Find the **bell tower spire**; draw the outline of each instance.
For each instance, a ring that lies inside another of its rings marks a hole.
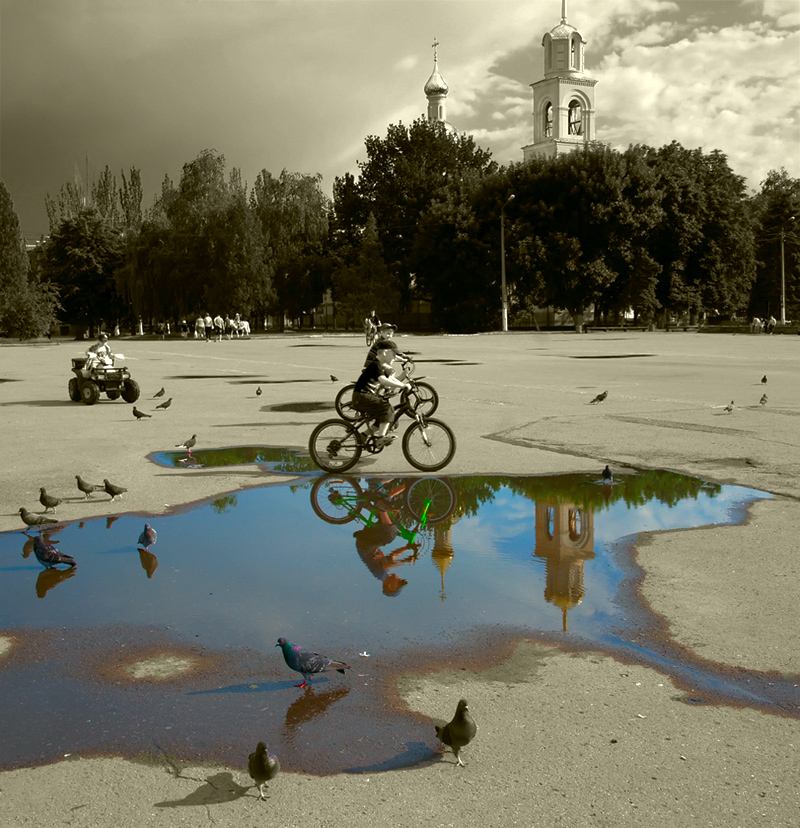
[[[438,67],[438,51],[439,41],[435,36],[432,45],[434,52],[434,64],[432,74],[423,88],[428,101],[427,112],[427,120],[446,123],[446,100],[449,90],[448,86],[440,74]]]

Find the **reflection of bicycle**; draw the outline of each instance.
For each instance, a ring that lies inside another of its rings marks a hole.
[[[439,401],[438,394],[433,386],[426,382],[412,379],[415,363],[409,359],[403,365],[402,370],[395,376],[401,381],[412,383],[414,392],[417,398],[419,409],[426,417],[431,417],[438,407]],[[355,421],[361,416],[360,412],[352,406],[352,394],[355,388],[354,382],[343,387],[337,394],[335,400],[335,408],[340,417],[346,420]]]
[[[457,440],[451,429],[444,422],[428,418],[420,409],[420,399],[415,389],[415,383],[411,380],[412,388],[402,391],[400,404],[394,408],[394,416],[389,433],[397,429],[399,421],[404,414],[415,420],[406,430],[402,438],[403,454],[411,465],[424,472],[436,471],[447,465],[455,454]],[[309,451],[314,462],[323,470],[334,473],[347,471],[356,464],[365,450],[373,454],[379,454],[388,443],[378,442],[368,426],[376,419],[371,415],[362,415],[354,421],[331,419],[319,424],[312,432],[309,442]]]
[[[311,493],[311,504],[315,513],[328,523],[342,525],[357,519],[368,526],[374,522],[378,511],[384,511],[390,516],[397,527],[400,535],[411,543],[417,532],[445,521],[453,514],[456,504],[456,494],[450,484],[439,478],[420,478],[403,487],[403,504],[419,526],[412,532],[404,528],[398,514],[399,508],[392,511],[394,497],[381,490],[363,490],[355,480],[340,477],[326,476],[315,481]]]

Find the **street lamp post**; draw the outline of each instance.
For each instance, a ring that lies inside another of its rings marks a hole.
[[[781,325],[786,324],[786,315],[785,308],[786,304],[785,281],[785,269],[784,248],[785,228],[782,223],[781,228],[780,239],[781,243],[780,247],[781,251],[781,310],[780,317]],[[793,215],[787,220],[792,222],[796,219]]]
[[[510,194],[501,208],[501,282],[502,304],[502,332],[508,332],[508,306],[506,281],[505,258],[504,225],[504,211],[506,206],[515,198],[515,194]]]

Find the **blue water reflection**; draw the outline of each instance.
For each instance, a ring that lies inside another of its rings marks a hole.
[[[48,760],[75,751],[152,752],[166,743],[175,754],[241,761],[262,737],[290,768],[318,771],[399,766],[428,757],[434,748],[428,723],[408,714],[386,715],[381,694],[393,670],[489,629],[624,644],[632,609],[619,601],[620,580],[630,574],[631,558],[617,549],[620,538],[639,532],[734,522],[750,502],[769,495],[740,487],[714,485],[666,472],[621,475],[612,487],[583,474],[557,477],[460,477],[420,484],[416,478],[322,478],[317,475],[233,493],[168,516],[146,518],[159,535],[149,552],[136,548],[144,518],[123,516],[67,523],[45,534],[46,540],[77,559],[77,569],[43,571],[31,553],[31,538],[19,533],[0,534],[0,631],[19,641],[11,656],[0,660],[0,672],[14,702],[0,708],[0,766]],[[275,644],[279,635],[351,664],[349,676],[319,677],[308,694],[297,690]],[[167,652],[192,660],[193,671],[176,681],[135,680],[122,666]],[[226,462],[278,463],[280,470],[309,471],[298,461],[251,452],[246,461],[231,453]],[[319,741],[339,745],[349,734],[359,745],[320,759]],[[155,458],[165,466],[182,462],[177,454]],[[217,462],[197,452],[201,468]]]

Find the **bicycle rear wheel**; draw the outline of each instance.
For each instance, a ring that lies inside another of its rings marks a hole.
[[[349,421],[354,421],[363,415],[352,406],[352,394],[355,387],[355,383],[350,383],[342,388],[337,394],[335,400],[335,408],[340,417]]]
[[[405,492],[406,506],[416,519],[421,521],[424,517],[426,525],[431,526],[439,524],[448,519],[455,511],[457,500],[456,492],[448,482],[440,478],[425,477],[415,480]]]
[[[311,491],[311,504],[314,511],[321,519],[332,524],[345,524],[354,520],[361,506],[360,502],[363,494],[361,487],[355,481],[341,477],[327,475],[316,480]]]
[[[403,453],[410,464],[421,471],[436,471],[446,466],[451,460],[455,453],[456,447],[456,439],[451,429],[444,422],[437,420],[425,420],[424,425],[419,422],[413,423],[404,433],[402,445]]]
[[[317,465],[324,470],[333,473],[346,471],[354,466],[360,458],[362,451],[362,446],[359,437],[352,424],[343,420],[331,419],[323,422],[312,431],[309,441],[309,451],[312,458]]]

